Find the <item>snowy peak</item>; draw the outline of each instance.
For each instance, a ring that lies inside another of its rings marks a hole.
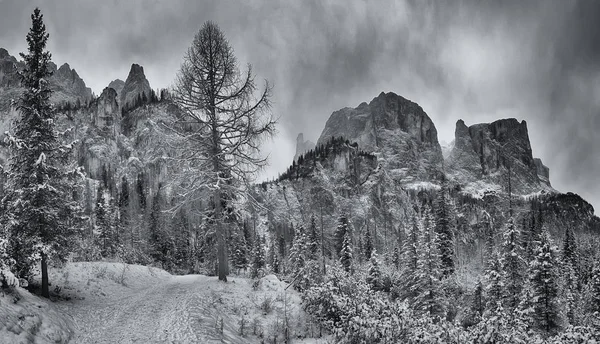
[[[132,106],[135,102],[138,97],[146,98],[150,96],[151,90],[149,83],[145,76],[144,72],[143,67],[137,64],[132,64],[129,74],[126,80],[120,93],[120,105],[124,108]]]

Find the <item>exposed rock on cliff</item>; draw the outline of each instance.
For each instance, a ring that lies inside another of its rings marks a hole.
[[[315,143],[309,140],[304,141],[304,137],[303,133],[299,133],[297,137],[296,148],[296,152],[293,160],[297,160],[298,157],[308,151],[315,148]]]
[[[125,108],[130,107],[134,104],[138,97],[146,98],[147,99],[150,95],[152,90],[151,89],[148,81],[145,76],[144,72],[143,67],[137,64],[132,64],[129,74],[127,78],[121,91],[120,98],[120,105]]]
[[[376,153],[380,160],[393,175],[395,180],[405,183],[421,180],[438,180],[441,175],[441,168],[443,157],[435,126],[432,121],[419,105],[393,93],[382,93],[368,104],[363,102],[356,108],[345,108],[334,112],[328,120],[317,144],[322,144],[332,137],[337,137],[341,136],[353,142],[357,142],[363,150]]]
[[[537,175],[548,176],[549,172],[537,164],[533,157],[526,122],[512,119],[503,119],[490,123],[477,124],[467,127],[462,120],[457,121],[455,133],[455,142],[454,147],[446,160],[447,172],[460,183],[465,184],[472,182],[484,180],[503,186],[508,184],[509,170],[514,193],[528,193],[544,189],[549,185],[549,181],[541,180]]]

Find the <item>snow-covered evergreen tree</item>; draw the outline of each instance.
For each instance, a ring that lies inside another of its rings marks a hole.
[[[252,254],[252,260],[250,270],[250,278],[257,278],[261,277],[264,273],[266,265],[265,255],[264,248],[262,241],[259,237],[256,237],[254,241],[254,246]]]
[[[241,270],[246,270],[248,266],[248,246],[246,242],[245,236],[241,233],[235,236],[235,242],[233,246],[233,264],[236,269]]]
[[[442,264],[442,271],[444,276],[447,276],[453,273],[455,268],[454,259],[454,230],[451,207],[450,200],[447,194],[448,192],[448,184],[445,178],[440,189],[437,193],[437,196],[435,204],[435,218],[436,224],[435,228],[438,238],[439,251]]]
[[[415,272],[413,289],[414,295],[413,306],[415,310],[425,313],[431,316],[438,316],[443,313],[444,307],[442,298],[441,279],[443,275],[442,271],[441,258],[438,248],[439,244],[435,230],[435,224],[433,217],[429,208],[425,208],[421,221],[417,247],[417,268]]]
[[[350,233],[349,231],[346,231],[344,237],[343,236],[342,248],[340,252],[340,261],[345,271],[348,273],[352,272],[353,251]]]
[[[11,149],[10,166],[8,177],[7,193],[4,198],[4,224],[10,233],[9,244],[11,255],[15,260],[15,270],[21,277],[28,277],[34,264],[41,262],[42,282],[42,296],[49,297],[47,265],[50,258],[65,259],[72,249],[76,218],[80,212],[79,204],[73,200],[73,188],[79,184],[75,180],[78,174],[70,155],[72,146],[62,144],[60,136],[55,127],[55,112],[50,103],[51,90],[48,83],[51,73],[49,66],[51,55],[46,49],[48,34],[40,11],[37,7],[31,16],[32,26],[27,36],[28,54],[20,54],[24,61],[24,69],[20,72],[21,84],[25,88],[18,101],[19,117],[16,121],[12,134],[9,139]]]
[[[558,271],[557,250],[547,232],[543,232],[540,237],[540,240],[534,251],[535,255],[533,260],[530,264],[529,271],[529,280],[532,290],[532,306],[534,311],[532,315],[536,327],[548,335],[555,333],[558,329],[560,325],[560,315],[558,297]]]
[[[370,286],[374,290],[381,290],[383,286],[381,267],[377,253],[374,251],[372,251],[367,273],[366,281]]]
[[[317,230],[316,220],[313,214],[310,220],[310,224],[308,232],[307,244],[307,248],[309,252],[308,259],[314,260],[318,258],[321,247],[320,236]]]
[[[514,310],[519,304],[519,299],[524,281],[524,274],[526,265],[522,257],[522,249],[520,241],[521,238],[519,229],[514,222],[514,218],[510,217],[505,227],[503,234],[503,241],[501,249],[502,274],[503,288],[503,307],[508,310]]]
[[[502,276],[503,276],[501,259],[498,253],[494,252],[488,261],[485,275],[487,283],[486,286],[486,310],[495,313],[501,306],[502,300],[504,293],[504,288]]]
[[[308,246],[307,237],[303,226],[301,225],[297,227],[297,230],[290,250],[289,257],[289,265],[290,271],[293,275],[297,275],[305,267],[307,260]]]
[[[392,261],[393,266],[397,269],[401,268],[400,267],[401,261],[401,256],[398,245],[397,247],[396,245],[393,250]]]
[[[339,217],[337,226],[334,234],[335,238],[335,251],[339,258],[340,256],[341,258],[341,253],[343,245],[344,238],[349,231],[348,223],[348,219],[346,215],[344,214]]]
[[[363,252],[366,259],[369,260],[371,259],[371,256],[374,250],[373,243],[371,235],[370,230],[367,228],[365,232],[363,244]]]

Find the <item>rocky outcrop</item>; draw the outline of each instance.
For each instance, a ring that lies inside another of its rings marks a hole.
[[[113,89],[108,87],[103,90],[101,95],[92,103],[90,109],[92,116],[92,122],[97,127],[116,136],[120,133],[121,113],[119,110],[117,99],[117,92]]]
[[[551,185],[550,183],[549,168],[543,164],[542,160],[538,158],[534,158],[534,161],[536,168],[537,173],[540,180],[550,186]]]
[[[294,158],[296,161],[298,157],[308,151],[315,148],[315,143],[309,140],[304,140],[304,136],[303,133],[299,133],[297,137],[296,144],[296,152]]]
[[[120,100],[122,91],[125,85],[125,83],[124,81],[119,79],[115,79],[109,83],[108,87],[114,89],[117,93],[117,99]]]
[[[461,119],[456,124],[454,148],[446,160],[447,171],[460,183],[468,183],[483,179],[494,182],[499,185],[505,185],[509,170],[514,191],[524,193],[539,190],[543,184],[550,185],[538,177],[538,166],[533,157],[526,122],[510,118],[488,123],[477,124],[467,127]]]
[[[16,58],[10,55],[6,49],[0,48],[0,87],[4,88],[9,87],[18,87],[20,83],[17,71],[22,68],[22,64],[18,62]]]
[[[396,180],[402,182],[409,182],[417,180],[438,180],[441,176],[441,169],[443,158],[435,126],[432,121],[419,105],[393,93],[382,93],[368,104],[363,102],[356,108],[344,108],[333,113],[328,120],[317,144],[322,144],[332,137],[337,137],[341,136],[353,142],[357,142],[362,150],[381,154],[380,161],[396,176]]]
[[[138,98],[139,97],[147,99],[150,95],[152,90],[150,87],[149,83],[145,76],[143,67],[137,64],[132,64],[129,74],[120,93],[120,106],[123,108],[132,107]]]
[[[52,77],[50,79],[50,88],[53,92],[51,101],[57,104],[68,102],[72,104],[85,104],[91,99],[92,93],[90,88],[86,87],[85,82],[81,79],[76,70],[70,68],[69,64],[65,63],[57,69],[55,63],[50,63],[50,67],[53,73]]]

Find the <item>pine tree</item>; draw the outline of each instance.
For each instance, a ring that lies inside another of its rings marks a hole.
[[[520,242],[520,232],[514,222],[514,218],[510,217],[503,233],[503,240],[501,256],[504,292],[503,301],[503,307],[509,310],[514,310],[519,304],[519,299],[524,280],[523,272],[524,272],[526,265],[522,257],[522,248]]]
[[[79,205],[72,198],[77,173],[75,169],[68,171],[73,166],[70,146],[61,144],[59,136],[55,128],[55,113],[50,104],[50,90],[48,80],[51,75],[49,68],[51,54],[45,50],[48,36],[41,12],[37,7],[31,16],[32,26],[27,36],[28,54],[21,54],[25,65],[20,75],[24,91],[19,99],[18,108],[20,115],[15,124],[13,136],[9,137],[11,152],[7,192],[4,199],[5,204],[4,223],[9,233],[11,256],[15,259],[16,271],[20,276],[28,277],[34,264],[41,262],[42,282],[42,296],[49,297],[47,264],[49,259],[56,258],[64,261],[72,249],[72,238],[76,230],[75,224],[80,210]]]
[[[247,243],[245,237],[243,233],[236,236],[236,241],[234,246],[233,259],[233,266],[239,270],[246,270],[248,263]]]
[[[393,251],[392,262],[392,263],[396,269],[399,269],[400,267],[401,261],[401,257],[398,246],[395,246]]]
[[[591,312],[600,314],[600,261],[596,258],[596,262],[592,271],[592,274],[588,284],[589,284],[589,295],[590,293],[589,307]]]
[[[349,231],[346,231],[342,242],[342,247],[340,253],[340,261],[344,269],[349,274],[352,270],[353,251],[352,246],[351,239]]]
[[[487,264],[487,269],[485,275],[487,283],[486,288],[486,310],[496,313],[501,306],[504,293],[504,288],[502,276],[503,276],[501,259],[498,253],[493,252]]]
[[[338,220],[338,224],[336,230],[334,234],[335,238],[335,251],[338,256],[341,256],[341,253],[343,245],[344,238],[349,231],[348,225],[348,221],[347,216],[344,214],[340,216]]]
[[[307,260],[307,251],[308,247],[307,238],[303,225],[299,225],[295,234],[289,256],[289,263],[290,271],[294,276],[301,272],[306,265]]]
[[[367,228],[365,232],[364,244],[363,245],[364,255],[367,260],[370,260],[373,250],[373,244],[370,232],[371,231]]]
[[[309,259],[314,260],[318,259],[320,248],[320,236],[317,231],[316,220],[313,214],[311,217],[309,230],[308,235],[308,241]]]
[[[371,254],[370,263],[368,269],[366,280],[367,284],[369,284],[373,290],[381,290],[383,286],[382,274],[379,260],[377,255],[374,250]]]
[[[474,312],[478,317],[482,317],[485,307],[485,305],[483,297],[483,288],[482,284],[480,280],[478,280],[473,294],[473,299],[471,307],[472,312]]]
[[[425,208],[423,216],[421,220],[417,249],[417,268],[415,272],[415,282],[412,287],[415,295],[413,302],[413,307],[417,310],[429,314],[430,316],[441,315],[444,309],[441,297],[441,284],[442,272],[441,257],[438,250],[439,244],[437,236],[434,228],[435,224],[431,212],[429,208]]]
[[[555,333],[559,327],[560,321],[560,316],[558,302],[558,278],[557,253],[555,248],[548,233],[544,232],[540,237],[540,241],[535,250],[535,256],[529,267],[529,280],[532,288],[533,296],[532,302],[534,311],[533,315],[534,321],[538,328],[548,335]]]
[[[252,260],[250,272],[250,278],[257,278],[261,277],[264,273],[265,267],[266,265],[264,249],[261,238],[257,237],[254,241],[254,247],[252,256]]]
[[[454,272],[454,236],[451,216],[450,201],[447,196],[448,186],[446,179],[445,178],[440,189],[437,194],[435,209],[436,232],[439,239],[438,242],[440,255],[442,263],[442,268],[443,276],[446,277]]]

